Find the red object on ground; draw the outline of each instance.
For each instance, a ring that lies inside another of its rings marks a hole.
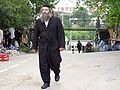
[[[0,61],[9,61],[9,55],[8,54],[4,54],[0,53]]]

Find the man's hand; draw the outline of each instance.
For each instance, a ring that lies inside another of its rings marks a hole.
[[[60,51],[66,50],[63,48],[59,48]]]

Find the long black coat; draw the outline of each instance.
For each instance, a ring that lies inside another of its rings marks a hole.
[[[36,23],[35,33],[33,48],[36,49],[38,48],[38,44],[39,46],[39,60],[42,60],[47,58],[50,62],[52,60],[54,62],[59,63],[61,62],[61,58],[59,49],[60,47],[65,48],[65,38],[64,31],[61,21],[58,17],[52,16],[50,19],[47,27],[46,28],[45,23],[41,23],[40,19],[37,20]],[[47,55],[46,53],[47,51]]]

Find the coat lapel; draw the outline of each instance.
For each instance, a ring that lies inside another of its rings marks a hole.
[[[45,24],[46,23],[42,23],[42,25],[45,31],[46,29],[47,31],[47,28]]]
[[[52,17],[51,17],[48,23],[47,28],[48,29],[50,27],[51,23]]]
[[[46,29],[48,31],[49,26],[50,28],[51,23],[52,17],[51,17],[46,28],[45,22],[44,24],[43,22],[42,25],[45,31]]]

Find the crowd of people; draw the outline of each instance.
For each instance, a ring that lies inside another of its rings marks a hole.
[[[116,51],[120,50],[120,41],[114,41],[114,43],[112,45],[108,44],[106,44],[104,40],[102,40],[100,41],[98,47],[99,45],[99,51],[103,52],[106,51]]]
[[[25,33],[21,33],[20,30],[16,30],[12,29],[13,30],[10,29],[5,31],[1,30],[0,31],[0,52],[2,52],[2,53],[6,50],[4,49],[9,50],[19,50],[19,49],[21,45],[21,43],[25,45],[27,48],[28,46],[28,35]]]

